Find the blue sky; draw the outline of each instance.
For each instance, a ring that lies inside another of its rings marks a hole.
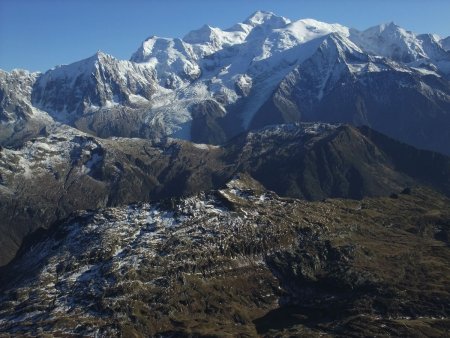
[[[182,37],[189,31],[197,28],[206,23],[218,27],[225,28],[243,20],[258,9],[273,12],[291,19],[312,18],[327,22],[336,22],[359,29],[364,29],[377,24],[392,21],[409,30],[420,33],[428,32],[446,36],[450,36],[450,0],[326,0],[322,1],[302,0],[143,0],[0,0],[0,68],[7,70],[15,68],[44,71],[56,65],[70,63],[93,55],[99,49],[121,59],[128,59],[146,37],[153,35],[172,37]]]

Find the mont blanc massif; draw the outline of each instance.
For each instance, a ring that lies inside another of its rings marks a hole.
[[[0,71],[0,336],[162,337],[233,336],[368,337],[372,336],[449,337],[450,323],[450,39],[431,34],[415,34],[390,22],[362,31],[309,19],[294,21],[268,12],[256,12],[244,21],[225,30],[205,25],[180,39],[151,36],[125,61],[101,52],[80,61],[36,74],[22,70]]]

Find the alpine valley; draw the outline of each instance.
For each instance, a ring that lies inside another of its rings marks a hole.
[[[242,22],[224,30],[206,25],[178,39],[149,36],[127,61],[102,53],[37,74],[22,70],[0,71],[0,337],[26,336],[139,337],[241,336],[362,337],[372,336],[449,337],[450,326],[450,39],[431,34],[415,34],[389,22],[363,31],[309,19],[295,21],[260,10]]]

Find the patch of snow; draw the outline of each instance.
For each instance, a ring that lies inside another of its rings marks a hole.
[[[422,68],[412,67],[410,68],[418,72],[423,75],[433,75],[439,77],[441,77],[441,75],[440,75],[434,71],[428,69]]]
[[[208,150],[213,146],[206,144],[201,144],[194,143],[192,144],[195,148],[199,149],[204,150]]]

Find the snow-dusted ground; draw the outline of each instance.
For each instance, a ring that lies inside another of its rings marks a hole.
[[[257,210],[248,210],[232,211],[223,203],[223,199],[232,195],[231,200],[252,201],[256,203],[268,203],[274,196],[268,198],[266,192],[254,194],[237,178],[230,183],[229,188],[217,192],[205,193],[177,200],[169,210],[164,203],[145,203],[104,209],[94,212],[81,212],[59,228],[49,238],[33,247],[23,258],[24,265],[19,266],[23,271],[27,271],[29,277],[20,285],[16,285],[19,294],[34,289],[38,294],[34,301],[28,298],[26,306],[11,315],[0,309],[0,327],[14,325],[20,328],[20,323],[37,320],[45,317],[49,320],[62,316],[73,316],[85,319],[98,316],[95,303],[108,289],[124,287],[130,283],[139,283],[148,287],[156,287],[161,279],[170,277],[161,275],[161,271],[168,271],[169,275],[176,274],[177,268],[191,264],[189,259],[180,260],[179,256],[186,253],[190,255],[211,250],[226,250],[226,241],[254,226],[259,213]],[[147,270],[154,269],[154,278],[128,280],[134,271]],[[233,264],[238,267],[254,264],[236,257]],[[111,297],[112,304],[120,301],[120,297]],[[179,248],[175,241],[181,241],[184,250]],[[5,301],[6,294],[0,298],[0,302]],[[30,311],[34,304],[38,305],[35,310]],[[166,262],[174,266],[165,266]],[[226,270],[232,267],[222,266]],[[153,265],[147,265],[153,260]],[[89,331],[84,333],[94,334]]]
[[[49,128],[50,137],[39,137],[27,142],[21,147],[17,149],[11,148],[3,148],[0,160],[0,165],[4,180],[3,184],[8,185],[8,177],[21,176],[26,179],[37,179],[41,174],[57,172],[62,168],[70,167],[71,155],[75,148],[82,148],[82,153],[79,155],[84,157],[86,161],[76,168],[82,174],[89,173],[93,166],[102,159],[100,155],[95,153],[95,149],[99,146],[93,140],[89,141],[83,141],[79,138],[87,135],[73,128],[66,126],[52,123]],[[60,164],[61,168],[56,169]]]

